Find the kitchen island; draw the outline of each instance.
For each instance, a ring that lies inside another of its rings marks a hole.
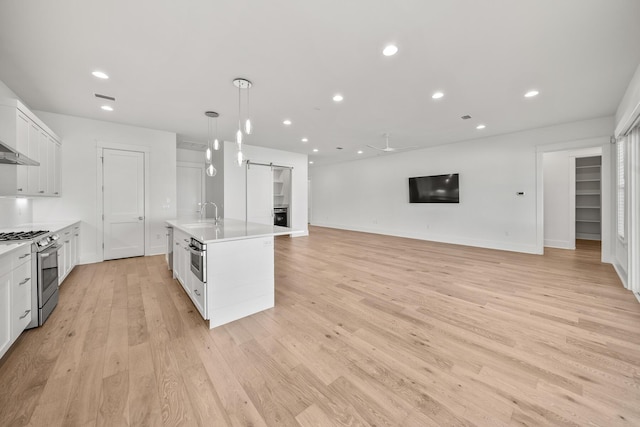
[[[180,283],[204,319],[209,321],[209,327],[213,328],[272,307],[274,306],[274,236],[291,234],[295,231],[287,227],[274,226],[229,219],[215,221],[209,220],[178,219],[166,221],[172,239],[168,242],[167,253],[174,276]]]

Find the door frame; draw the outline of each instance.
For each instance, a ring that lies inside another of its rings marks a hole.
[[[96,181],[96,222],[97,226],[96,251],[98,262],[104,261],[104,223],[103,216],[104,212],[103,191],[103,150],[107,149],[123,151],[138,152],[143,154],[144,166],[144,256],[148,256],[150,245],[150,227],[148,219],[150,198],[149,183],[149,156],[150,148],[136,145],[125,144],[96,141],[96,162],[97,166]]]
[[[536,145],[536,254],[544,255],[544,192],[543,169],[544,163],[543,156],[545,152],[568,151],[576,151],[582,149],[601,147],[602,151],[601,181],[601,263],[612,263],[612,238],[614,231],[614,225],[612,221],[613,191],[611,155],[611,144],[609,136],[598,137],[558,143]]]

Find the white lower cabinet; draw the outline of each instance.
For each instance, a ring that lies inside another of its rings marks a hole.
[[[58,282],[60,286],[79,261],[79,246],[80,228],[79,224],[75,224],[64,229],[58,232],[59,238],[58,243],[59,247],[58,252]]]
[[[189,248],[190,241],[190,237],[186,234],[179,230],[174,229],[173,236],[174,236],[173,275],[179,282],[202,316],[206,319],[206,290],[203,284],[195,276],[191,271],[191,252]]]
[[[189,282],[190,276],[189,245],[190,241],[189,237],[184,233],[178,230],[174,230],[174,277],[180,282],[187,294],[191,294],[190,286]]]
[[[12,336],[14,340],[22,333],[31,320],[33,313],[31,313],[31,295],[32,291],[31,274],[31,262],[22,264],[13,270],[12,275],[12,308]]]
[[[29,245],[23,245],[22,247],[0,256],[0,357],[2,357],[31,321],[33,315],[38,315],[31,312],[31,297],[33,290],[33,284],[31,274],[31,254]]]
[[[0,357],[6,353],[13,341],[11,339],[12,332],[11,321],[11,297],[10,293],[12,280],[12,274],[10,272],[0,276]]]

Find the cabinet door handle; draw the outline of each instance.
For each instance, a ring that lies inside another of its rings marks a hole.
[[[19,286],[26,284],[27,282],[31,280],[31,279],[32,278],[29,277],[25,278],[21,283],[20,281]]]
[[[46,191],[43,190],[40,190],[38,193],[42,194]]]
[[[197,296],[201,296],[201,295],[196,288],[195,290],[194,288],[194,292]]]
[[[30,255],[30,253],[26,253],[28,254],[25,254],[19,257],[19,259],[23,259]]]
[[[31,310],[26,310],[24,314],[23,315],[19,317],[19,319],[23,319],[29,314]]]
[[[22,188],[18,188],[17,191],[21,192],[24,190]]]
[[[191,242],[187,239],[182,239],[185,241],[183,242],[189,243]]]
[[[80,235],[78,234],[74,234],[74,236],[78,237]]]
[[[174,244],[177,246],[179,246],[179,243],[177,242]]]
[[[53,193],[57,195],[60,193],[58,192]]]

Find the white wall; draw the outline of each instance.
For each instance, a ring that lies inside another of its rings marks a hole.
[[[628,131],[628,129],[637,118],[640,113],[640,64],[639,64],[632,79],[629,84],[621,101],[618,107],[615,118],[616,122],[615,135],[619,136],[623,133]]]
[[[220,150],[213,152],[213,164],[217,171],[214,177],[205,176],[205,197],[206,201],[214,202],[218,208],[218,217],[224,218],[224,200],[223,196],[224,188],[224,144],[222,144]],[[177,149],[177,161],[182,162],[205,163],[205,155],[204,151],[191,150],[185,149]],[[206,218],[213,218],[215,211],[207,205]]]
[[[0,80],[0,98],[9,98],[20,99],[15,92],[8,87],[5,83]],[[22,103],[26,105],[24,102]]]
[[[602,156],[602,147],[586,149],[543,153],[544,183],[544,246],[568,249],[575,249],[575,157]]]
[[[264,163],[272,163],[276,165],[289,166],[293,167],[292,174],[290,212],[291,228],[299,231],[295,236],[308,235],[307,216],[307,197],[308,159],[307,155],[260,147],[243,144],[243,150],[245,158],[253,162]],[[224,168],[225,172],[224,187],[224,195],[225,217],[230,218],[245,220],[245,199],[246,195],[245,166],[239,167],[236,162],[236,146],[234,142],[224,142]]]
[[[22,198],[0,198],[0,228],[14,227],[18,225],[32,222],[32,204],[30,199]],[[4,167],[8,165],[0,165],[0,167]]]
[[[607,117],[468,141],[419,150],[326,166],[317,166],[310,169],[313,202],[312,223],[318,225],[476,246],[532,253],[537,253],[542,244],[537,235],[537,145],[579,140],[612,134],[613,118]],[[408,177],[435,174],[460,173],[460,204],[410,204],[408,200]],[[525,196],[516,196],[518,191],[525,191]]]
[[[572,238],[571,227],[571,216],[570,185],[570,166],[569,155],[567,151],[560,152],[544,153],[543,159],[544,163],[544,246],[569,249],[575,249],[575,238]]]
[[[176,217],[176,135],[173,133],[40,111],[35,113],[62,138],[62,197],[33,199],[33,218],[35,222],[43,221],[77,219],[82,221],[81,236],[81,263],[96,262],[102,260],[102,253],[97,247],[99,233],[101,228],[97,222],[98,199],[101,194],[97,192],[97,144],[102,143],[149,147],[149,204],[146,219],[149,224],[148,246],[145,251],[146,255],[165,253],[165,239],[164,220]]]

